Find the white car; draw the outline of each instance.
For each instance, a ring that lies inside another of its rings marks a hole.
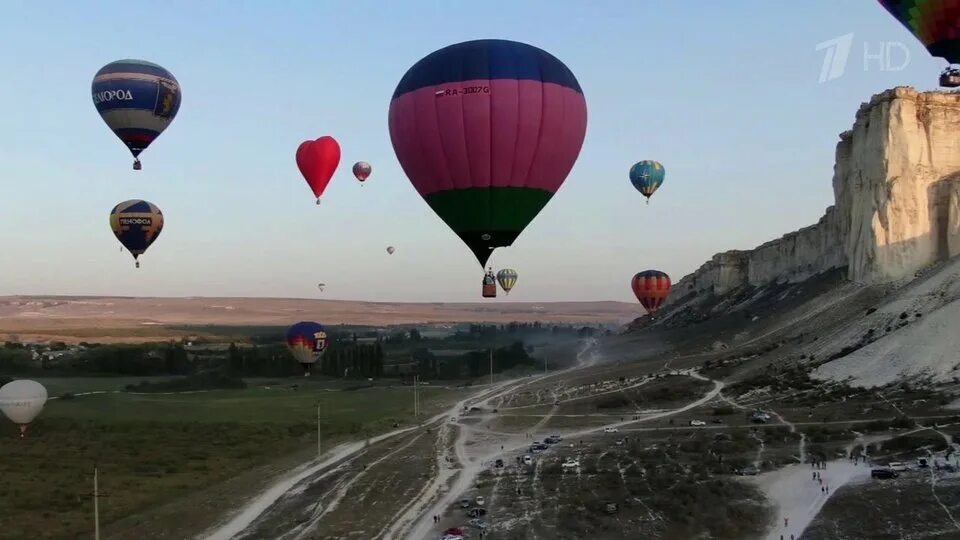
[[[483,506],[485,502],[485,500],[483,496],[477,496],[475,499],[475,504],[478,506]]]
[[[618,433],[619,430],[615,427],[605,427],[603,431],[605,432],[603,433]]]
[[[567,461],[562,464],[562,468],[576,468],[580,466],[579,461],[574,459],[568,459]]]
[[[691,420],[689,424],[691,426],[705,426],[707,422],[700,420]]]
[[[905,463],[901,462],[891,462],[886,466],[891,470],[901,472],[907,471],[908,467]]]
[[[531,456],[529,455],[524,455],[522,459],[524,465],[531,465],[533,464],[533,460]]]

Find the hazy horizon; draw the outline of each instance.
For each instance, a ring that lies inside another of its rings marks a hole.
[[[390,96],[403,73],[424,55],[452,43],[492,36],[526,42],[553,53],[575,73],[587,99],[588,125],[584,148],[565,185],[511,247],[496,250],[490,263],[517,269],[520,277],[512,295],[494,302],[634,301],[628,282],[635,272],[653,267],[668,272],[675,282],[719,252],[755,246],[816,222],[833,200],[831,183],[836,135],[850,127],[859,104],[880,91],[901,84],[931,90],[941,67],[877,2],[846,3],[812,0],[802,5],[751,0],[736,3],[543,1],[470,4],[428,1],[217,5],[175,1],[162,4],[162,33],[153,26],[144,5],[107,1],[92,6],[63,2],[8,5],[0,30],[12,45],[0,50],[0,66],[9,76],[0,93],[9,108],[0,135],[0,175],[8,185],[0,204],[0,247],[6,255],[0,270],[0,295],[278,298],[391,302],[478,303],[482,271],[469,251],[417,194],[398,165],[385,124]],[[90,79],[104,63],[130,57],[154,61],[173,72],[183,87],[183,104],[171,127],[142,155],[143,171],[132,172],[130,154],[102,122],[90,99]],[[107,214],[117,202],[139,197],[159,205],[166,219],[164,231],[136,268],[108,229]],[[293,162],[298,143],[327,134],[337,137],[344,154],[319,208]],[[642,159],[658,159],[666,167],[666,181],[647,206],[626,178],[630,165]],[[816,44],[854,33],[847,73],[838,79],[819,83],[825,53]],[[903,42],[911,57],[903,71],[863,70],[864,41],[874,54],[881,42]],[[373,175],[362,188],[349,172],[359,159],[373,164]]]

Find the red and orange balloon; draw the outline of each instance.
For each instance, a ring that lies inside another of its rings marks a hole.
[[[655,315],[671,291],[671,281],[669,277],[666,273],[656,270],[647,270],[638,273],[634,276],[631,282],[631,286],[634,293],[641,304],[651,315]]]

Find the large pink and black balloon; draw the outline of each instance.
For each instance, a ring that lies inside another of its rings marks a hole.
[[[559,189],[575,163],[584,141],[587,120],[586,101],[576,77],[561,61],[541,49],[522,43],[504,40],[476,40],[452,45],[431,53],[408,70],[394,92],[389,111],[389,129],[394,150],[408,178],[430,207],[461,237],[483,266],[495,247],[509,246]]]

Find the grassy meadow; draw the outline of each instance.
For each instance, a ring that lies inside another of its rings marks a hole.
[[[83,378],[38,379],[49,388],[51,396],[97,391],[109,392],[50,400],[24,440],[17,437],[17,427],[4,420],[0,425],[0,539],[58,539],[89,538],[92,533],[92,472],[95,464],[100,468],[101,525],[172,502],[283,456],[315,446],[317,409],[319,403],[325,445],[388,430],[396,422],[407,424],[413,421],[413,403],[411,387],[381,387],[329,391],[322,382],[292,379],[250,382],[250,388],[167,395],[110,392],[146,378]],[[422,414],[435,414],[457,395],[455,391],[432,386],[421,390]],[[298,391],[288,387],[298,383]]]

